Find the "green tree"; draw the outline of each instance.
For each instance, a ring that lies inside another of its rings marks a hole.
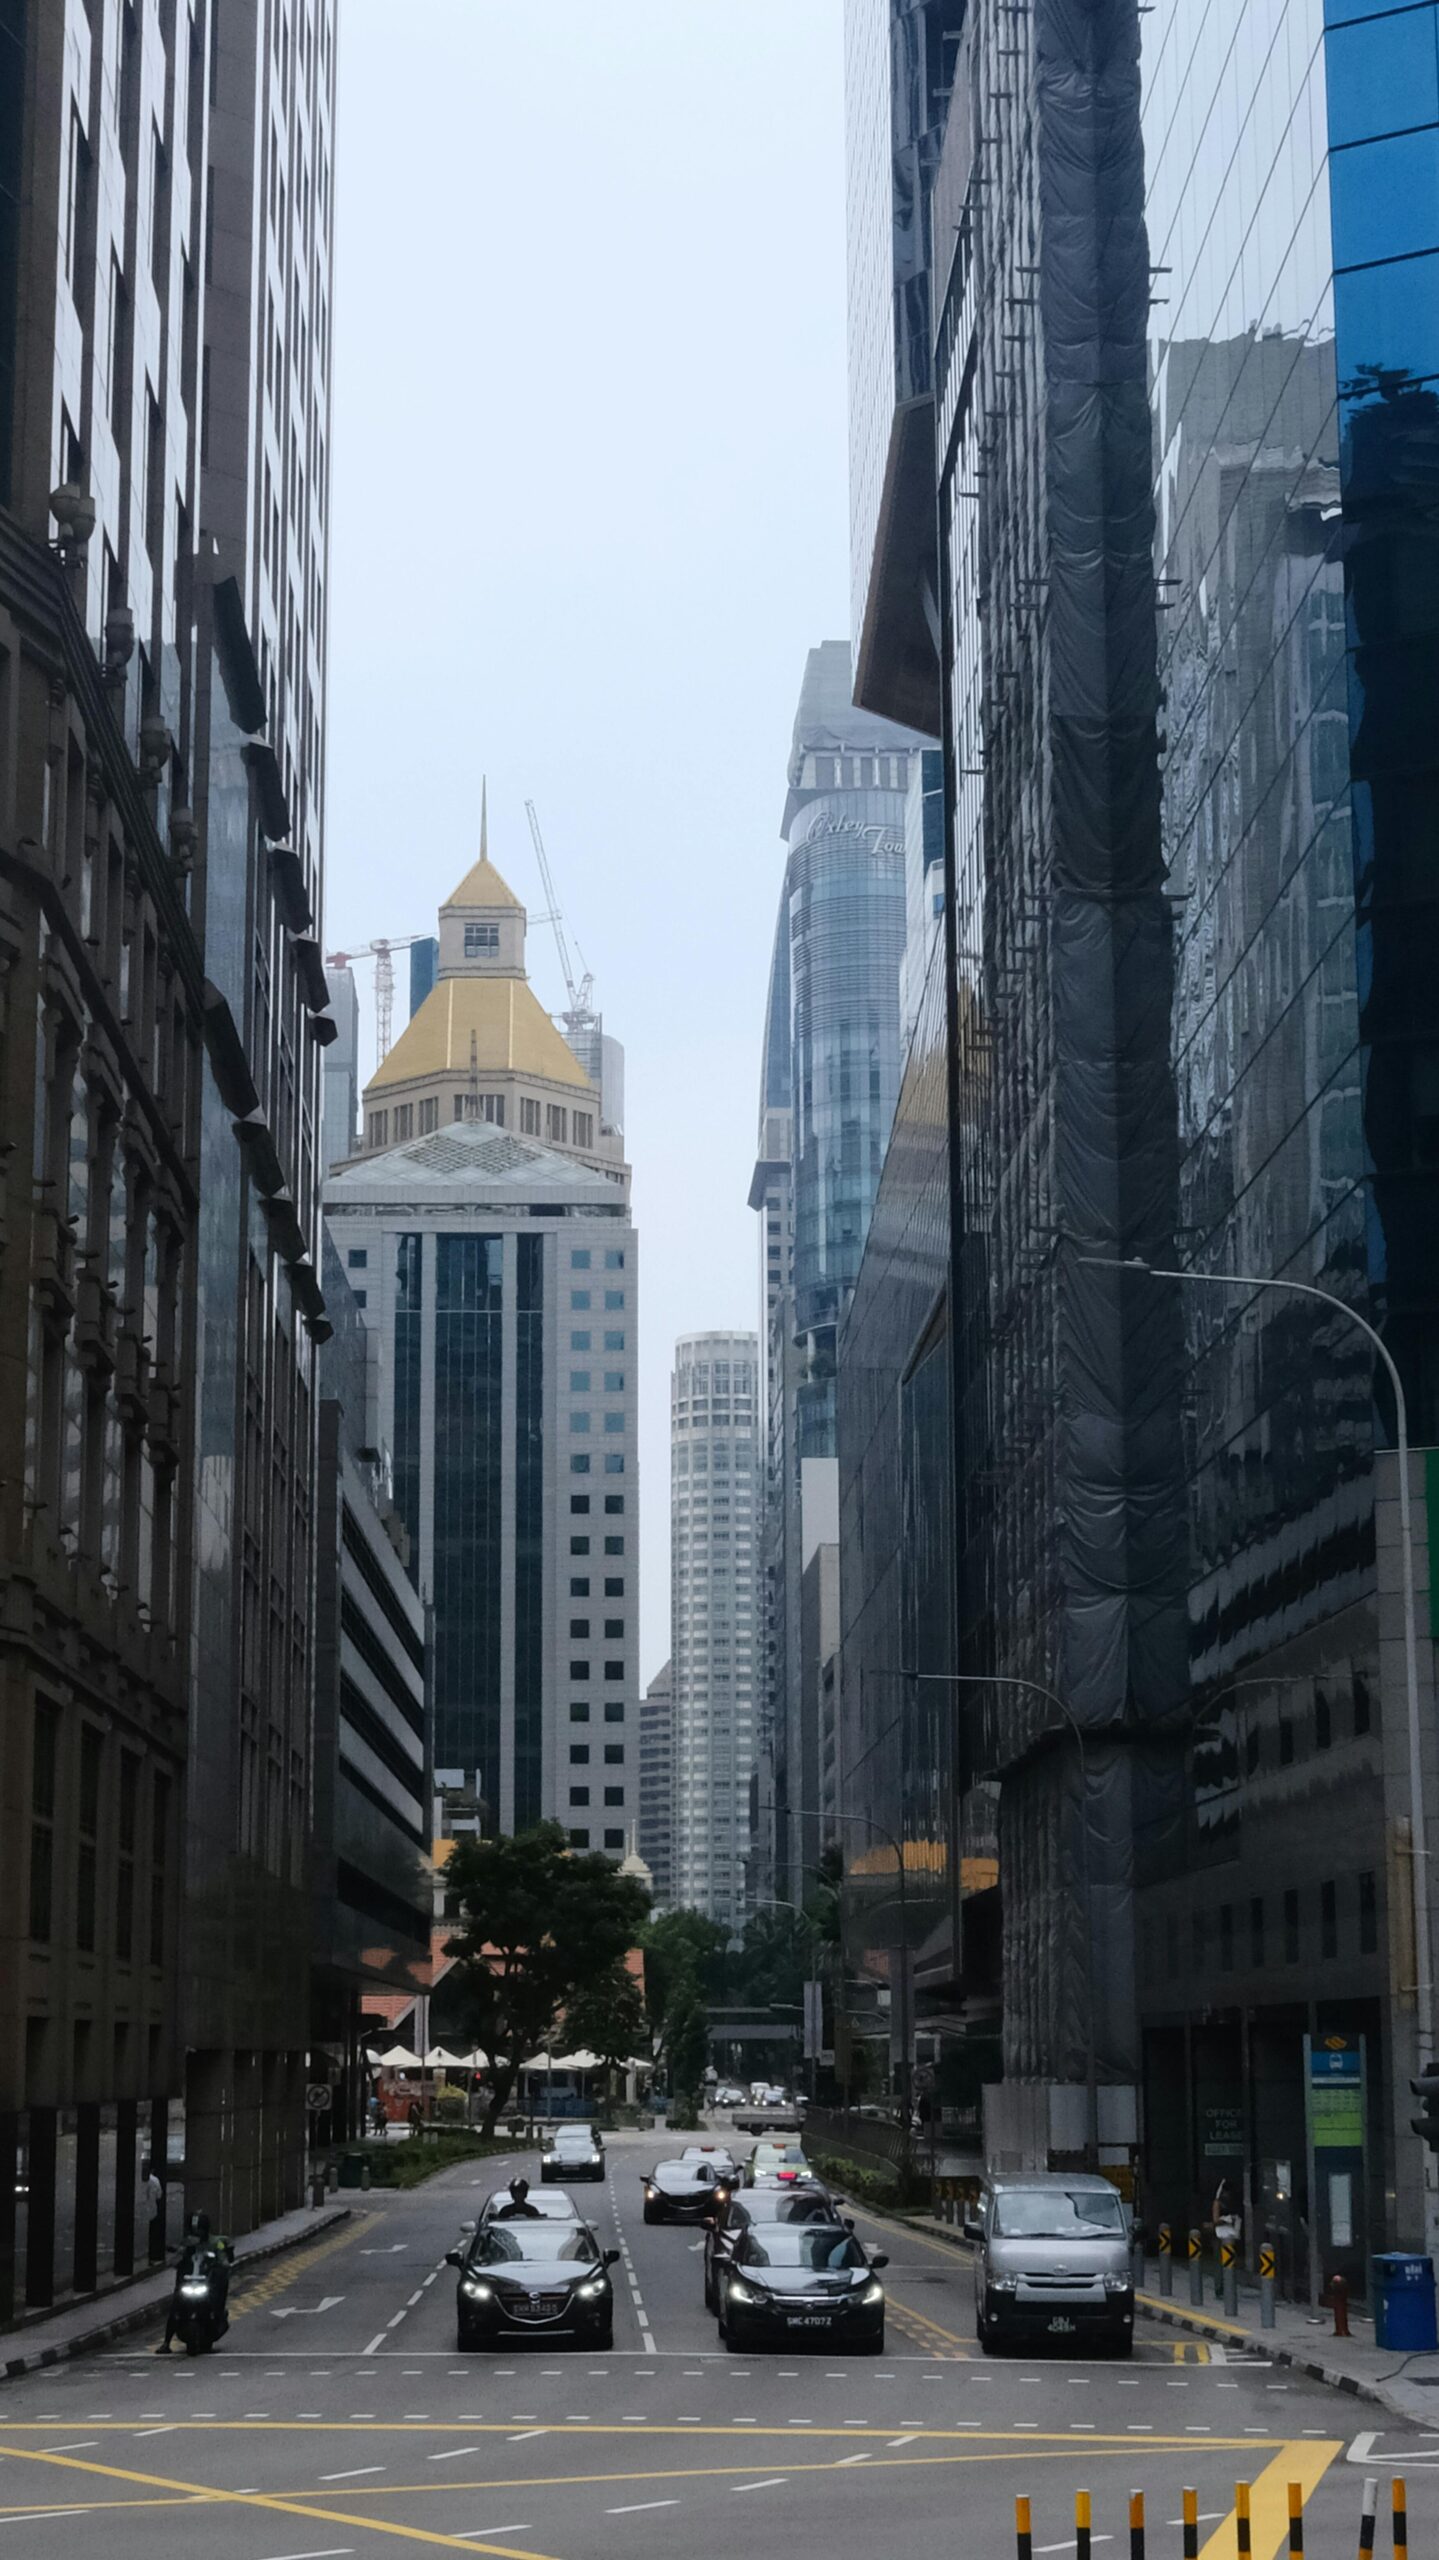
[[[558,1823],[546,1822],[523,1834],[458,1842],[446,1873],[447,1896],[459,1925],[445,1947],[455,1966],[454,1991],[465,2029],[490,2057],[491,2075],[483,2129],[489,2135],[512,2090],[520,2064],[595,1985],[610,1975],[642,1932],[650,1906],[645,1888],[601,1854],[572,1852]]]
[[[670,2018],[689,1996],[711,2001],[724,1996],[727,1938],[723,1928],[696,1911],[674,1910],[651,1922],[644,1934],[646,1997],[650,2020],[661,2051],[668,2051]]]
[[[580,1992],[566,2010],[564,2033],[566,2049],[588,2049],[597,2055],[610,2073],[635,2057],[650,2052],[650,2030],[641,1986],[622,1958]]]
[[[697,2119],[704,2071],[709,2051],[709,2030],[704,2008],[696,1990],[691,1985],[680,1993],[668,2024],[667,2052],[674,2102],[670,2121],[678,2128]]]

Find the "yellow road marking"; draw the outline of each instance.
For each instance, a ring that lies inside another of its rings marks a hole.
[[[0,2446],[0,2452],[13,2459],[121,2480],[140,2486],[184,2493],[188,2499],[206,2503],[226,2503],[248,2509],[286,2513],[310,2521],[336,2522],[382,2535],[491,2555],[493,2560],[542,2560],[534,2551],[474,2540],[311,2505],[266,2493],[243,2493],[78,2460],[74,2457],[11,2446]]]
[[[350,2246],[361,2233],[374,2227],[375,2217],[358,2214],[341,2230],[302,2252],[285,2256],[274,2269],[258,2276],[253,2284],[246,2284],[243,2297],[233,2302],[230,2309],[231,2323],[258,2308],[266,2305],[297,2282],[316,2265],[341,2249]],[[237,2274],[237,2283],[244,2283],[243,2270]]]
[[[1202,2340],[1175,2341],[1172,2346],[1172,2358],[1175,2363],[1182,2363],[1192,2359],[1195,2363],[1208,2364],[1211,2360],[1209,2344]]]
[[[1253,2333],[1242,2325],[1206,2311],[1202,2315],[1196,2311],[1192,2315],[1196,2327],[1202,2317],[1204,2327],[1208,2330],[1253,2343]],[[1137,2289],[1134,2298],[1137,2305],[1175,2319],[1183,2317],[1171,2298],[1150,2295]]]
[[[1272,2560],[1288,2533],[1287,2491],[1289,2482],[1297,2482],[1306,2502],[1343,2448],[1341,2440],[1289,2440],[1251,2485],[1251,2537],[1253,2560]],[[1232,2511],[1204,2545],[1199,2560],[1236,2560],[1237,2548],[1236,2512]]]

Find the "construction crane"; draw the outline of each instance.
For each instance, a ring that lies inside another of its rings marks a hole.
[[[354,952],[339,952],[326,956],[325,967],[330,968],[347,968],[353,958],[373,957],[377,1032],[377,1062],[382,1063],[392,1045],[394,989],[393,953],[430,938],[421,934],[377,939],[357,947]]]
[[[569,1008],[563,1018],[570,1030],[592,1027],[595,1018],[592,1001],[594,973],[587,971],[578,984],[575,979],[560,909],[533,800],[527,800],[525,806],[549,911],[547,919],[553,927],[561,968],[569,1000]]]

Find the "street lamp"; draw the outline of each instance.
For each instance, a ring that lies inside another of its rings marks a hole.
[[[1313,1284],[1265,1275],[1203,1272],[1156,1267],[1139,1258],[1080,1257],[1084,1264],[1193,1285],[1265,1290],[1317,1300],[1364,1333],[1385,1368],[1394,1392],[1399,1479],[1400,1542],[1405,1659],[1411,1836],[1411,1890],[1416,1976],[1416,2060],[1419,2076],[1429,2072],[1433,2066],[1432,1963],[1428,1898],[1422,1862],[1427,1854],[1410,1496],[1407,1404],[1398,1366],[1378,1330],[1343,1298]],[[1426,2251],[1439,2247],[1439,2168],[1426,2146],[1423,2170]]]
[[[1037,1681],[1012,1675],[936,1673],[902,1666],[900,1677],[952,1686],[1011,1687],[1042,1698],[1059,1712],[1077,1745],[1081,1779],[1081,1822],[1082,1886],[1085,1908],[1086,1990],[1086,2106],[1087,2146],[1090,2167],[1098,2167],[1098,2114],[1096,2037],[1097,2015],[1092,1882],[1089,1835],[1089,1773],[1084,1731],[1074,1714],[1058,1693]]]

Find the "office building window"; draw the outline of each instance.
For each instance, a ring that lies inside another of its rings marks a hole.
[[[590,1748],[587,1742],[582,1744],[572,1744],[569,1748],[569,1761],[572,1766],[588,1765],[590,1757]]]
[[[571,1598],[588,1597],[590,1590],[590,1580],[588,1576],[571,1577],[570,1584],[570,1594]]]
[[[587,1849],[589,1845],[589,1831],[585,1828],[576,1828],[572,1827],[569,1831],[569,1844],[575,1848]]]
[[[570,1348],[572,1352],[588,1352],[591,1347],[591,1335],[589,1331],[572,1331],[570,1337]]]
[[[353,1289],[354,1303],[358,1309],[363,1310],[367,1308],[367,1290],[362,1288]]]
[[[477,958],[497,954],[499,947],[499,929],[496,923],[467,922],[464,927],[464,957]]]
[[[588,1660],[571,1660],[569,1668],[569,1675],[572,1681],[581,1682],[587,1682],[590,1677],[590,1666]]]
[[[590,1539],[587,1534],[571,1535],[570,1544],[570,1552],[572,1556],[588,1556],[590,1552]]]
[[[1377,1951],[1378,1942],[1377,1880],[1374,1871],[1365,1871],[1358,1876],[1359,1948],[1361,1953],[1371,1954]]]
[[[1363,1675],[1356,1672],[1353,1681],[1353,1727],[1356,1738],[1369,1733],[1372,1725],[1372,1695],[1367,1681]]]
[[[604,1374],[604,1388],[606,1393],[624,1392],[625,1383],[624,1371],[608,1370]]]
[[[625,1426],[625,1418],[622,1412],[607,1412],[604,1417],[603,1429],[606,1434],[615,1435],[623,1433]]]
[[[604,1266],[607,1270],[617,1271],[625,1268],[625,1252],[623,1248],[610,1248],[605,1251]]]
[[[389,1138],[389,1115],[387,1110],[375,1110],[370,1113],[368,1125],[368,1143],[373,1149],[387,1146]]]
[[[590,1791],[587,1785],[571,1786],[569,1793],[569,1802],[572,1807],[587,1807],[590,1802]]]
[[[604,1803],[606,1807],[622,1808],[625,1801],[625,1793],[623,1785],[606,1786],[604,1790]]]
[[[611,1724],[623,1722],[625,1710],[623,1700],[609,1700],[604,1703],[604,1721]]]
[[[550,1141],[563,1144],[567,1142],[568,1124],[568,1115],[566,1107],[548,1103],[546,1107],[546,1120],[545,1135]]]
[[[578,1148],[589,1148],[593,1146],[593,1118],[591,1114],[576,1110],[573,1115],[573,1143]]]
[[[604,1747],[604,1760],[606,1764],[612,1766],[623,1765],[624,1759],[624,1744],[606,1743]]]
[[[586,1723],[590,1721],[591,1712],[589,1704],[581,1701],[571,1701],[569,1711],[569,1718],[572,1723]]]
[[[570,1463],[570,1472],[575,1475],[585,1475],[591,1472],[591,1461],[589,1452],[571,1454]]]
[[[572,1311],[580,1312],[589,1310],[591,1305],[591,1295],[589,1289],[573,1289],[570,1294],[570,1304]]]
[[[624,1622],[622,1618],[607,1618],[604,1623],[604,1633],[606,1638],[612,1640],[622,1640],[625,1632]]]
[[[623,1850],[625,1843],[625,1836],[622,1828],[609,1828],[604,1831],[604,1846],[606,1850]]]
[[[604,1594],[606,1598],[619,1598],[624,1596],[625,1585],[623,1576],[607,1576],[604,1581]],[[607,1539],[606,1544],[607,1553],[611,1545]]]
[[[590,1429],[591,1417],[588,1411],[577,1411],[571,1413],[570,1422],[571,1431],[578,1434],[588,1434]]]
[[[570,1639],[587,1639],[590,1632],[589,1618],[571,1618],[569,1625]]]
[[[604,1293],[604,1304],[606,1311],[623,1311],[625,1302],[623,1290],[607,1289]]]
[[[1219,1908],[1219,1962],[1221,1971],[1230,1971],[1234,1969],[1235,1955],[1233,1906],[1226,1903]]]
[[[101,1792],[102,1736],[96,1727],[83,1723],[80,1732],[80,1755],[76,1873],[76,1944],[81,1950],[93,1951],[96,1943],[97,1889]]]
[[[570,1374],[570,1389],[572,1393],[586,1394],[590,1392],[591,1371],[585,1370],[572,1370]]]
[[[520,1125],[521,1133],[539,1137],[541,1133],[541,1108],[537,1099],[523,1096],[520,1103]]]
[[[1297,1889],[1290,1888],[1285,1891],[1283,1898],[1284,1958],[1285,1964],[1298,1964],[1300,1957],[1299,1896]]]
[[[418,1107],[418,1129],[421,1136],[436,1131],[438,1120],[438,1101],[434,1096],[420,1100]]]
[[[367,1249],[359,1248],[352,1248],[347,1251],[346,1259],[349,1270],[366,1269],[368,1264],[368,1254]]]
[[[1327,1691],[1320,1685],[1316,1684],[1314,1696],[1315,1716],[1315,1746],[1317,1750],[1327,1750],[1332,1744],[1332,1719],[1330,1701]]]
[[[623,1514],[625,1507],[625,1497],[621,1494],[608,1494],[604,1495],[604,1509],[606,1514]]]
[[[572,1249],[570,1256],[570,1269],[588,1271],[591,1267],[591,1251],[587,1248]]]
[[[590,1498],[588,1494],[571,1495],[570,1502],[571,1514],[587,1514],[590,1510]]]
[[[51,1939],[53,1920],[53,1861],[60,1723],[59,1709],[46,1700],[39,1700],[35,1709],[32,1750],[30,1892],[29,1935],[42,1944]]]
[[[1333,1880],[1325,1880],[1320,1887],[1320,1957],[1331,1958],[1337,1954],[1337,1886]]]
[[[623,1330],[605,1330],[603,1346],[606,1352],[623,1352],[626,1346],[626,1336]]]
[[[604,1680],[609,1681],[622,1681],[625,1676],[625,1667],[622,1660],[610,1660],[606,1659],[604,1667]]]
[[[1265,1905],[1262,1897],[1254,1897],[1250,1904],[1250,1955],[1252,1967],[1261,1970],[1265,1961]]]
[[[394,1117],[394,1136],[397,1142],[411,1138],[414,1133],[413,1126],[413,1106],[409,1104],[395,1106]]]

